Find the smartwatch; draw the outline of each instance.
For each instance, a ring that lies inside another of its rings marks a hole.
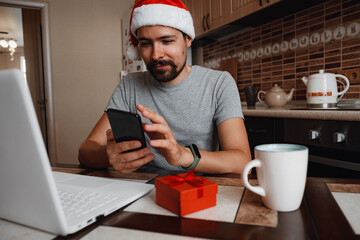
[[[192,162],[191,166],[187,167],[181,167],[185,170],[191,170],[195,168],[198,164],[201,158],[201,157],[200,153],[196,145],[194,144],[189,145],[191,146],[186,146],[184,147],[188,147],[191,151],[193,155],[194,159],[193,164]]]

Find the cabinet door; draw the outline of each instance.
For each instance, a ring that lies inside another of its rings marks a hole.
[[[266,1],[264,0],[231,0],[230,18],[233,20],[238,19],[242,17],[246,16],[252,13],[257,11],[263,7],[262,1]]]
[[[193,21],[197,23],[195,23],[195,26],[196,36],[199,36],[207,32],[217,28],[221,26],[225,23],[224,19],[223,6],[223,0],[194,0],[194,15],[193,17],[197,19]]]
[[[191,0],[182,0],[182,1],[184,4],[188,9],[193,16],[193,2],[195,1]]]
[[[280,0],[225,0],[226,1],[231,3],[227,4],[231,6],[227,7],[226,22],[228,23],[234,21],[240,18],[244,17],[271,5],[277,2],[282,1]]]
[[[187,6],[192,16],[194,24],[194,26],[196,37],[203,32],[203,23],[202,2],[201,0],[184,0],[184,4]],[[187,2],[186,4],[185,1]]]
[[[255,117],[246,117],[245,124],[249,141],[251,152],[253,155],[254,151],[254,147],[258,145],[264,144],[275,143],[284,143],[284,119],[280,118]]]
[[[202,2],[202,0],[182,0],[182,1],[186,7],[187,7],[190,12],[193,19],[195,33],[196,37],[204,31],[203,28],[203,24],[205,20],[205,18],[203,22]]]
[[[210,2],[210,8],[207,17],[209,16],[209,21],[210,19],[209,25],[209,29],[207,30],[212,30],[223,25],[225,23],[224,19],[223,8],[223,0],[212,0],[206,2]]]

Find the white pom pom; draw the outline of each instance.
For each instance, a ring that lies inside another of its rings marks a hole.
[[[134,45],[129,45],[128,47],[127,45],[126,51],[126,55],[129,60],[136,61],[141,59],[139,50],[138,48],[133,46]]]

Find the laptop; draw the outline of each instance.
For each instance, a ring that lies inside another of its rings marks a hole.
[[[0,218],[63,236],[73,233],[87,226],[134,201],[151,191],[154,186],[149,184],[112,179],[57,172],[52,171],[35,112],[28,86],[20,70],[11,69],[0,71]]]

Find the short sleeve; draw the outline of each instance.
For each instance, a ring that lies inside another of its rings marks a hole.
[[[232,76],[227,72],[223,72],[220,76],[220,80],[216,86],[216,110],[214,118],[215,122],[217,126],[224,121],[231,118],[244,118],[241,107],[241,102],[240,97],[236,83]]]

